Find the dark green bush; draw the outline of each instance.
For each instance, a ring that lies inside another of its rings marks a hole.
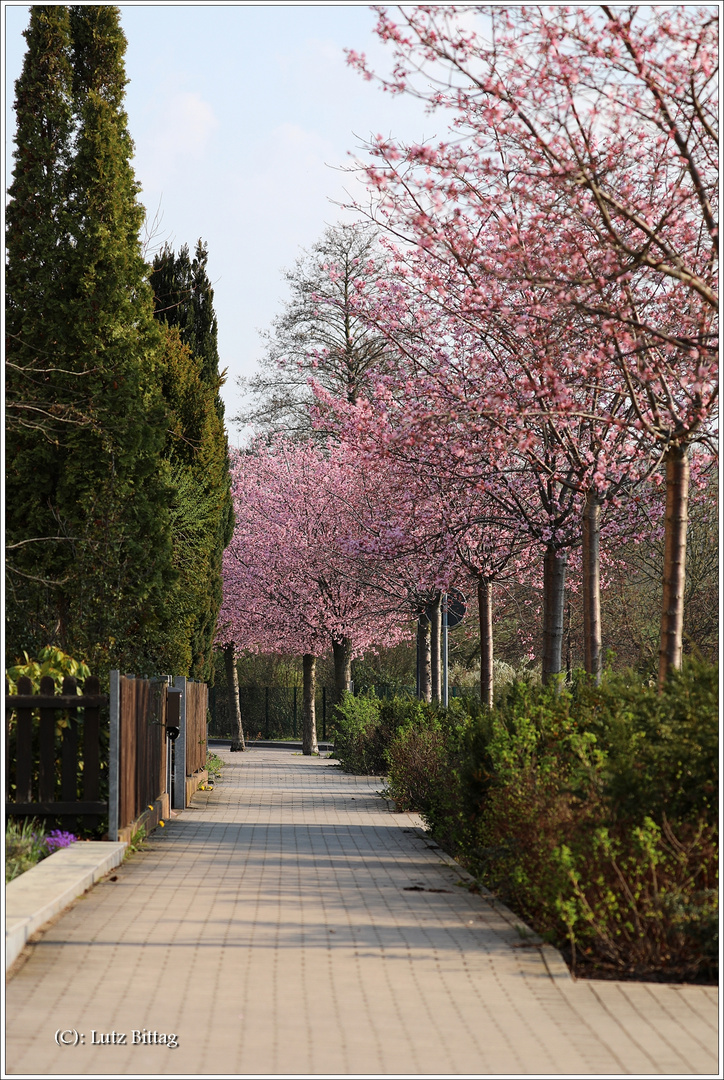
[[[714,818],[718,804],[718,668],[699,661],[689,660],[681,672],[674,672],[660,696],[654,687],[641,687],[631,675],[612,676],[598,689],[584,685],[580,686],[578,711],[582,723],[595,734],[608,755],[606,786],[609,804],[615,817],[641,820],[646,814],[661,822],[665,813],[670,821],[697,822],[702,815]]]
[[[377,775],[384,772],[384,759],[379,769],[380,755],[377,746],[377,733],[379,726],[380,701],[373,695],[356,697],[346,692],[335,710],[335,756],[339,761],[344,771],[364,775]]]
[[[661,822],[664,812],[670,821],[698,821],[701,815],[712,815],[718,803],[718,674],[715,666],[689,660],[682,671],[675,673],[661,695],[630,672],[605,676],[599,688],[582,673],[578,673],[571,689],[563,685],[543,687],[518,681],[506,689],[493,713],[485,713],[473,724],[468,745],[464,796],[471,813],[480,805],[492,776],[502,776],[509,765],[519,769],[527,760],[535,761],[538,773],[565,770],[567,787],[585,797],[590,784],[596,784],[612,818],[640,821],[647,815]]]
[[[388,752],[399,732],[408,730],[423,731],[431,728],[436,730],[446,723],[453,723],[451,719],[444,720],[445,712],[424,702],[402,697],[381,701],[373,695],[356,697],[346,693],[336,711],[335,754],[345,771],[371,775],[388,775]],[[449,711],[450,717],[461,715],[461,705]]]
[[[489,887],[539,930],[596,973],[690,979],[713,976],[717,956],[716,917],[718,714],[716,669],[690,660],[660,694],[631,674],[605,676],[599,688],[581,673],[571,686],[536,686],[520,681],[505,689],[495,710],[423,711],[399,725],[387,748],[390,791],[400,804],[420,811],[437,840]]]
[[[429,709],[407,717],[407,723],[398,727],[386,751],[387,769],[389,790],[400,808],[417,811],[429,811],[431,799],[436,798],[439,788],[444,785],[442,774],[447,764],[446,739],[439,716]]]

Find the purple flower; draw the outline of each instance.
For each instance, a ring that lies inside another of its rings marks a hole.
[[[47,835],[45,839],[45,844],[49,852],[52,853],[61,848],[67,847],[72,843],[78,840],[78,837],[71,833],[58,830],[54,830]]]

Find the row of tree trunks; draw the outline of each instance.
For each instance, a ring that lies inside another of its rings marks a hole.
[[[302,658],[303,676],[303,729],[302,738],[304,755],[319,754],[316,728],[315,696],[316,692],[316,657],[311,654],[304,654]],[[245,751],[245,744],[239,696],[238,674],[236,663],[234,643],[228,643],[224,649],[225,667],[230,713],[232,719],[233,737],[231,747],[231,751]],[[333,704],[339,703],[344,692],[350,690],[351,680],[351,661],[352,645],[350,639],[346,638],[333,644],[335,675],[335,690]]]
[[[659,688],[663,687],[670,671],[680,668],[682,662],[686,545],[690,467],[686,447],[674,446],[668,452],[666,458],[666,506],[663,592],[659,662]],[[600,595],[600,523],[602,503],[595,493],[589,492],[585,500],[582,524],[583,603],[585,670],[599,684],[601,675],[602,639]],[[542,680],[545,685],[562,671],[567,553],[547,547],[544,558]],[[441,701],[441,594],[437,594],[429,616],[424,613],[418,618],[417,639],[418,695],[422,701]],[[480,576],[477,585],[480,634],[480,700],[492,709],[494,693],[492,615],[492,582]],[[318,753],[315,710],[316,658],[310,654],[303,656],[303,754],[310,755]],[[231,750],[245,750],[234,647],[232,643],[224,648],[229,700],[236,735]],[[351,684],[351,641],[347,638],[333,642],[335,684],[334,703],[338,703]]]
[[[442,593],[437,593],[434,599],[428,606],[427,610],[418,617],[417,632],[417,666],[418,698],[428,702],[440,702],[442,694]]]

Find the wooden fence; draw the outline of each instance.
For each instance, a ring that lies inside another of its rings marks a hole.
[[[176,677],[173,681],[173,690],[181,694],[179,710],[179,736],[174,744],[173,753],[174,759],[172,793],[172,807],[180,809],[186,806],[198,786],[206,777],[206,724],[208,701],[208,691],[206,684],[193,681],[184,677]]]
[[[6,695],[6,815],[43,818],[47,824],[64,823],[68,828],[97,829],[107,817],[109,839],[130,839],[139,828],[151,829],[175,807],[184,809],[199,784],[206,778],[206,722],[208,694],[206,685],[180,677],[164,677],[147,679],[110,672],[110,696],[100,694],[98,678],[87,678],[82,695],[78,695],[76,680],[67,677],[58,696],[52,677],[42,678],[39,693],[34,695],[30,678],[19,678],[17,695]],[[174,744],[166,736],[179,734]]]
[[[207,684],[186,680],[186,775],[192,775],[206,768],[207,748],[207,725],[208,693]]]
[[[24,676],[18,679],[17,695],[6,695],[6,811],[15,817],[40,817],[75,828],[78,820],[87,828],[96,828],[108,812],[107,727],[101,728],[100,711],[109,702],[108,696],[100,694],[99,679],[90,676],[85,682],[83,694],[78,695],[76,679],[68,676],[64,681],[61,695],[56,694],[53,677],[45,676],[40,680],[40,693],[34,695],[30,678]]]
[[[168,812],[166,714],[167,704],[167,680],[137,678],[119,675],[117,680],[118,692],[118,749],[117,830],[119,834],[142,823],[152,827]],[[115,678],[112,682],[112,696],[115,686]],[[109,834],[114,831],[110,822]]]

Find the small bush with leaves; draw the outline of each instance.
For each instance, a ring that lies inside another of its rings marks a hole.
[[[9,692],[12,696],[17,693],[17,680],[24,675],[31,679],[34,694],[39,692],[41,678],[48,675],[53,678],[57,692],[61,691],[64,678],[68,676],[76,677],[81,684],[90,674],[90,670],[85,663],[77,660],[54,646],[47,646],[39,650],[37,658],[31,658],[26,651],[22,654],[24,659],[6,670],[6,677],[8,681]]]
[[[373,695],[356,697],[349,693],[345,693],[335,711],[335,755],[344,771],[364,775],[381,775],[385,770],[385,763],[379,752],[377,735],[380,722],[380,701]]]
[[[652,973],[686,981],[716,977],[718,957],[717,838],[716,825],[682,825],[675,831],[664,815],[662,827],[647,816],[640,825],[599,826],[591,831],[569,830],[571,846],[562,843],[552,849],[552,866],[561,886],[554,903],[555,911],[565,928],[572,964],[583,960],[599,975],[651,977]]]
[[[7,822],[5,841],[5,875],[6,883],[17,877],[60,848],[67,847],[79,838],[74,834],[58,830],[52,831],[46,835],[43,826],[34,820],[27,819],[20,823],[12,819]]]
[[[346,693],[336,711],[335,754],[345,771],[369,775],[388,775],[390,750],[401,732],[441,730],[443,712],[428,704],[414,699],[398,697],[382,701],[373,695],[356,697]],[[461,713],[461,705],[453,713]]]
[[[401,729],[393,739],[387,751],[389,791],[401,809],[425,812],[429,812],[440,787],[444,785],[443,776],[447,759],[444,733],[438,724],[426,726],[411,726]]]

